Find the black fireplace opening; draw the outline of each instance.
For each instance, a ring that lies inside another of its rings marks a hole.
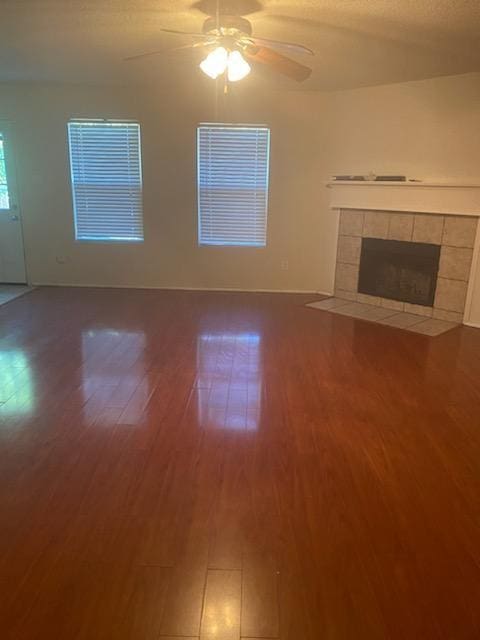
[[[439,265],[440,251],[441,246],[432,244],[370,238],[362,238],[358,291],[362,293],[425,306],[433,306]]]

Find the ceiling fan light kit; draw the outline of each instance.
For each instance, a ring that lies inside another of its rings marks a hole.
[[[279,41],[253,36],[251,23],[243,17],[218,14],[216,18],[210,17],[204,23],[202,33],[190,33],[169,29],[160,29],[164,32],[177,35],[189,36],[195,39],[194,44],[178,47],[177,49],[206,47],[207,48],[215,47],[199,65],[201,70],[212,79],[216,79],[225,72],[229,82],[236,82],[246,77],[251,72],[251,67],[248,61],[252,61],[299,82],[308,78],[312,70],[299,62],[278,52],[277,49],[292,51],[298,54],[306,54],[313,55],[313,51],[302,45],[290,42]],[[163,53],[162,51],[154,51],[126,58],[129,60],[142,58]]]
[[[220,46],[210,53],[199,65],[201,70],[212,79],[216,79],[226,71],[229,82],[235,82],[240,80],[247,76],[251,71],[251,67],[239,51],[235,50],[230,52],[224,47]]]
[[[229,82],[235,82],[241,80],[247,76],[251,72],[251,67],[238,50],[230,52],[227,67],[228,70],[227,75]]]
[[[251,67],[239,51],[228,51],[223,47],[218,47],[210,52],[203,62],[200,63],[200,68],[206,75],[215,80],[220,76],[227,71],[227,77],[230,82],[236,82],[246,77],[251,72]]]
[[[223,73],[224,73],[227,67],[229,55],[228,51],[223,47],[217,47],[214,51],[210,52],[206,58],[199,65],[201,70],[207,75],[213,79],[215,79]]]

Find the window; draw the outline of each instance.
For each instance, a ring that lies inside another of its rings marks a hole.
[[[265,246],[266,240],[268,197],[269,155],[270,131],[265,127],[218,124],[207,124],[198,126],[197,137],[197,149],[198,211],[199,243],[203,245],[220,245]]]
[[[10,202],[7,179],[6,170],[5,150],[4,145],[4,139],[2,134],[0,132],[0,209],[10,209]]]
[[[140,148],[140,127],[138,123],[110,121],[69,121],[68,129],[76,240],[105,241],[143,241],[141,153]]]

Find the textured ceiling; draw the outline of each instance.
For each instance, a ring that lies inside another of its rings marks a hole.
[[[480,70],[480,0],[308,0],[288,1],[276,0],[225,0],[220,2],[227,10],[245,15],[251,20],[255,35],[301,42],[316,51],[316,57],[303,59],[314,68],[313,76],[298,88],[296,83],[261,72],[262,81],[274,86],[320,90],[348,88],[418,79]],[[155,49],[167,49],[189,43],[184,37],[160,33],[159,28],[199,31],[206,16],[214,4],[211,0],[29,0],[0,0],[0,81],[34,81],[107,83],[115,84],[195,79],[200,73],[196,66],[198,53],[182,50],[135,62],[122,62],[124,57]]]

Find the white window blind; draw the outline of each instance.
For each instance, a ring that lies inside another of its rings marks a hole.
[[[200,244],[219,245],[265,246],[266,240],[268,197],[269,159],[270,131],[267,127],[218,124],[207,124],[198,126],[197,137],[198,223]]]
[[[140,140],[140,127],[138,123],[110,121],[70,121],[68,126],[71,172],[76,240],[122,241],[143,241],[143,235],[141,153]]]
[[[8,210],[10,207],[10,201],[9,194],[6,171],[6,162],[5,157],[4,140],[3,135],[4,134],[0,133],[0,209]]]

